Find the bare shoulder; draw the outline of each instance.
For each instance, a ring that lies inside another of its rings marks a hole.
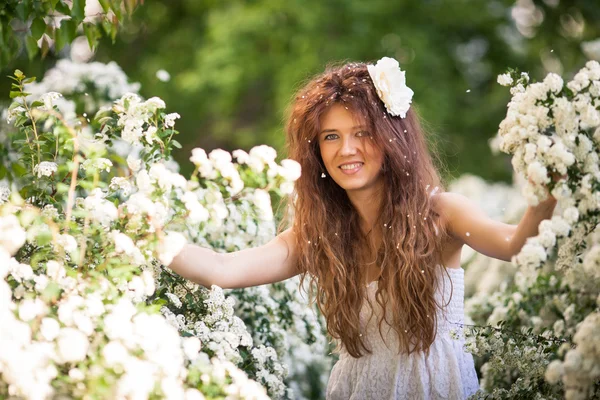
[[[450,220],[456,213],[460,213],[470,208],[474,207],[474,203],[469,199],[463,195],[457,193],[447,192],[439,193],[432,196],[432,208],[434,212]]]

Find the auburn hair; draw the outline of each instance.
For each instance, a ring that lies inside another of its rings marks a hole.
[[[371,249],[376,255],[375,262],[381,271],[375,300],[386,310],[378,322],[380,332],[384,321],[390,325],[398,335],[401,352],[425,351],[427,355],[436,335],[437,311],[442,305],[436,303],[435,292],[442,269],[442,246],[446,233],[441,216],[432,210],[430,193],[436,186],[442,191],[442,183],[429,151],[425,135],[413,106],[409,110],[405,118],[391,116],[380,99],[364,63],[349,63],[341,66],[330,66],[321,74],[312,79],[298,91],[291,106],[286,127],[286,141],[288,157],[301,163],[302,173],[288,202],[287,212],[292,214],[301,284],[309,277],[309,298],[316,302],[326,321],[328,334],[343,344],[349,354],[357,358],[370,351],[360,334],[360,310],[366,299],[366,265],[362,261],[370,243],[361,232],[358,214],[344,190],[330,176],[320,177],[326,170],[319,151],[320,118],[332,104],[341,104],[365,122],[374,146],[384,153],[383,172],[384,182],[379,217],[374,229],[380,229],[382,240],[380,249]]]

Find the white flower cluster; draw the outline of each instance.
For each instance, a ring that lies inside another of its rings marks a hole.
[[[112,221],[116,220],[118,216],[118,211],[115,205],[111,202],[105,199],[106,195],[100,188],[95,188],[88,196],[81,201],[84,209],[90,214],[93,219],[105,227],[109,227]]]
[[[0,218],[0,246],[11,255],[13,255],[24,245],[27,236],[25,231],[21,226],[16,216],[14,215],[8,215]]]
[[[129,84],[128,79],[121,68],[114,61],[107,64],[98,62],[86,63],[78,63],[65,59],[60,59],[52,69],[48,70],[42,81],[38,83],[34,83],[26,85],[26,92],[30,92],[35,99],[43,94],[52,91],[61,93],[66,96],[78,93],[83,94],[88,92],[101,95],[106,96],[108,100],[116,99],[129,92],[138,92],[140,87],[139,83]]]
[[[58,166],[55,162],[43,161],[34,166],[34,172],[40,179],[43,175],[49,177],[58,170]]]
[[[247,165],[251,171],[258,174],[266,170],[267,178],[271,180],[279,179],[282,182],[279,183],[280,189],[283,194],[290,194],[293,190],[293,182],[297,180],[300,176],[300,165],[296,161],[288,159],[283,160],[279,166],[275,161],[277,155],[274,149],[265,145],[260,145],[252,148],[248,153],[240,149],[233,151],[231,154],[221,149],[216,149],[207,154],[202,148],[193,148],[190,160],[196,166],[201,177],[214,180],[221,176],[227,185],[228,192],[232,195],[239,193],[244,187],[242,180],[236,166],[232,162],[232,156],[236,159],[238,166]]]
[[[501,122],[499,132],[499,149],[513,155],[512,163],[518,173],[522,173],[529,179],[529,183],[525,185],[523,194],[533,206],[546,196],[544,186],[551,181],[550,172],[565,176],[570,171],[575,171],[587,177],[590,185],[600,180],[600,174],[597,137],[600,137],[600,113],[596,108],[600,103],[600,63],[591,61],[565,86],[574,93],[572,99],[565,93],[563,79],[555,74],[550,74],[541,82],[528,84],[528,79],[522,80],[512,88],[513,98],[509,104],[506,118]],[[558,199],[568,197],[572,191],[580,192],[585,208],[599,207],[600,198],[595,197],[592,193],[584,193],[583,187],[571,188],[565,185],[566,180],[562,179],[553,193]]]
[[[216,287],[209,293],[156,266],[170,263],[188,240],[219,251],[231,251],[265,243],[273,238],[276,227],[270,197],[292,193],[294,181],[300,176],[300,165],[291,159],[276,163],[277,153],[269,146],[257,146],[248,152],[194,151],[199,171],[189,181],[178,173],[178,164],[166,160],[162,151],[173,146],[158,135],[172,127],[179,114],[163,115],[164,102],[156,97],[145,101],[126,90],[118,94],[123,97],[96,115],[107,130],[94,134],[91,119],[101,102],[116,93],[97,93],[95,84],[82,76],[74,92],[64,89],[65,98],[33,90],[32,99],[46,99],[76,132],[84,160],[80,167],[85,173],[73,175],[65,169],[66,180],[76,175],[74,206],[68,184],[57,187],[50,204],[47,190],[35,178],[54,175],[60,165],[71,169],[75,158],[68,146],[59,146],[55,157],[29,166],[35,173],[34,179],[14,184],[12,203],[0,204],[0,249],[1,295],[11,301],[0,305],[2,317],[8,311],[17,326],[6,343],[6,360],[0,354],[0,389],[12,396],[30,398],[95,396],[98,390],[129,398],[163,397],[184,398],[205,398],[211,393],[220,398],[265,398],[265,391],[229,362],[237,363],[266,385],[272,397],[292,396],[284,381],[288,370],[281,360],[291,364],[297,381],[305,380],[316,363],[322,373],[317,384],[325,385],[329,366],[322,324],[307,308],[303,299],[291,301],[298,289],[295,281],[264,290],[253,306],[258,310],[272,310],[257,314],[234,307],[234,299],[245,298],[240,292],[228,297]],[[51,117],[38,123],[43,131],[67,136],[66,130],[56,130],[57,120]],[[272,354],[259,366],[259,359],[251,356],[255,340]],[[269,333],[245,316],[263,315],[269,323]],[[22,201],[18,191],[26,184],[34,194]],[[293,343],[302,348],[303,359],[296,361]],[[182,339],[171,326],[196,337]],[[186,378],[192,378],[199,390],[187,389]],[[22,139],[15,134],[5,135],[0,126],[0,138]],[[162,316],[153,313],[156,304],[163,304]],[[17,251],[23,246],[36,250],[32,259],[29,251]],[[82,102],[86,113],[77,117]],[[162,350],[159,340],[169,341]],[[104,173],[100,183],[96,171]],[[116,149],[119,141],[128,145]],[[145,312],[147,302],[152,308]]]
[[[151,98],[145,101],[138,95],[134,93],[127,93],[114,103],[113,109],[119,117],[117,124],[122,129],[121,134],[121,138],[131,144],[136,144],[140,143],[142,138],[146,145],[151,145],[157,140],[161,140],[156,136],[158,128],[150,120],[159,109],[163,109],[167,106],[160,98],[156,97]],[[165,119],[165,127],[172,127],[172,125],[168,125],[170,113]]]
[[[87,172],[92,172],[106,170],[104,171],[109,172],[113,164],[109,159],[104,158],[98,157],[100,158],[94,158],[85,160],[81,165],[81,169],[85,170]]]
[[[273,348],[260,345],[259,347],[252,349],[252,355],[257,361],[257,376],[260,381],[265,383],[274,397],[282,397],[285,393],[285,386],[282,379],[287,375],[287,369],[281,364],[277,362],[278,360],[277,354]],[[268,372],[267,363],[274,363],[275,369],[275,373]]]
[[[17,106],[9,109],[6,113],[6,121],[9,125],[10,124],[20,115],[24,114],[27,110],[23,107],[21,106]]]
[[[552,383],[562,382],[565,387],[565,399],[570,400],[575,400],[591,398],[594,394],[593,389],[600,377],[600,348],[597,343],[600,343],[600,313],[596,312],[588,315],[585,319],[579,326],[573,338],[573,342],[578,346],[568,350],[565,355],[564,361],[558,360],[553,361],[548,367],[546,374],[546,379]]]
[[[127,297],[111,299],[111,284],[105,280],[88,281],[67,276],[64,265],[53,260],[47,261],[45,270],[39,269],[34,273],[29,265],[18,263],[1,245],[0,252],[0,316],[3,328],[0,332],[0,372],[11,396],[23,397],[29,399],[42,399],[56,396],[79,397],[90,394],[88,382],[110,381],[115,398],[146,398],[159,395],[175,399],[200,399],[205,398],[199,390],[186,388],[186,381],[189,371],[197,370],[204,375],[203,382],[222,385],[224,393],[236,399],[260,399],[267,398],[263,388],[248,379],[246,375],[230,363],[217,360],[209,361],[207,355],[200,353],[201,345],[197,338],[183,338],[162,316],[139,311]],[[21,282],[30,287],[25,298],[15,303],[11,299],[11,288],[8,282]],[[48,307],[43,297],[51,284],[58,285],[61,291],[54,307]],[[153,279],[147,272],[137,279],[148,282],[143,284],[146,296],[153,291]],[[57,390],[51,382],[59,376],[59,370],[67,368],[68,375],[61,378],[62,386]],[[64,392],[66,383],[72,392]],[[229,375],[229,383],[223,379]],[[35,319],[39,324],[30,324]]]

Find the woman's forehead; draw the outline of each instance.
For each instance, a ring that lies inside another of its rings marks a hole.
[[[366,122],[364,117],[350,108],[339,103],[335,103],[328,108],[320,117],[320,130],[333,129],[341,130],[350,129],[357,127],[365,126]]]

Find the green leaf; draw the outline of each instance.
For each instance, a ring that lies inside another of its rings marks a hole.
[[[13,99],[18,97],[22,97],[22,92],[18,91],[10,91],[10,98]]]
[[[57,192],[61,194],[66,193],[69,191],[69,185],[61,182],[58,182],[57,185]]]
[[[46,24],[43,18],[39,17],[38,17],[33,20],[33,21],[31,25],[31,33],[34,39],[38,40],[44,33],[46,29]]]
[[[20,80],[24,78],[24,76],[23,72],[18,69],[16,69],[14,73],[15,77],[16,77]]]
[[[84,23],[83,25],[83,29],[89,45],[93,51],[96,47],[100,37],[101,37],[101,34],[98,28],[95,24],[89,23]]]
[[[44,289],[42,293],[42,297],[46,303],[55,302],[59,297],[62,289],[60,287],[56,282],[49,282]]]
[[[36,238],[38,245],[42,246],[46,245],[50,243],[52,239],[52,233],[49,231],[46,230],[39,232]]]
[[[26,175],[28,171],[27,170],[23,165],[16,163],[12,163],[11,166],[11,168],[13,171],[17,176],[21,176]]]
[[[27,36],[26,41],[26,47],[29,59],[31,60],[36,56],[39,51],[38,45],[37,44],[37,40],[32,36]]]
[[[172,140],[171,143],[173,146],[179,149],[183,148],[182,147],[182,146],[178,141],[174,140]]]
[[[137,0],[124,0],[125,6],[126,11],[129,16],[131,16],[135,9],[137,4]]]
[[[105,13],[108,13],[110,6],[110,4],[108,0],[99,0],[99,2]]]
[[[42,37],[41,56],[43,58],[45,58],[50,48],[49,43],[46,37]]]
[[[55,33],[56,47],[57,51],[61,50],[65,45],[70,43],[74,40],[76,36],[77,24],[72,20],[64,20],[61,22],[60,29]]]
[[[73,0],[71,12],[72,17],[76,20],[81,21],[84,19],[85,15],[84,10],[86,1],[84,0]]]
[[[36,79],[36,77],[30,77],[26,79],[22,82],[25,84],[28,84],[34,82]]]
[[[62,14],[69,16],[71,15],[71,10],[67,4],[60,1],[60,2],[56,4],[56,11],[57,11]]]

